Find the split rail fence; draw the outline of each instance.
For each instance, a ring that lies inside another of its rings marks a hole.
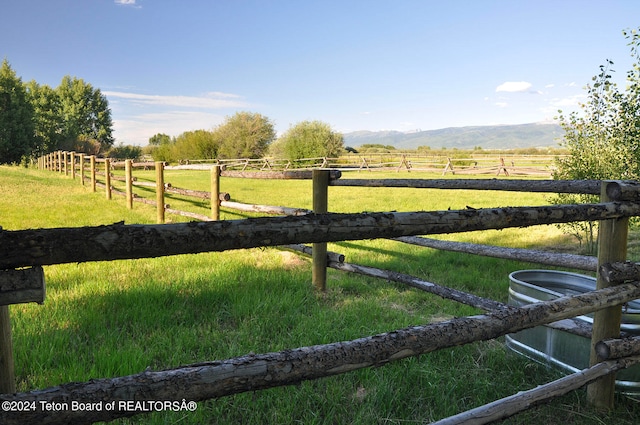
[[[131,376],[99,379],[22,393],[4,390],[0,402],[27,403],[36,401],[94,403],[106,400],[202,400],[325,377],[386,363],[476,341],[487,340],[539,325],[558,326],[560,321],[593,312],[591,367],[575,374],[438,422],[442,424],[487,423],[507,417],[541,402],[588,384],[588,398],[595,406],[611,408],[613,402],[615,371],[640,362],[640,344],[637,338],[620,339],[620,319],[623,303],[640,298],[640,266],[626,261],[628,217],[640,216],[640,189],[635,182],[558,181],[442,180],[400,179],[374,180],[340,179],[340,172],[317,169],[309,175],[296,174],[296,178],[313,178],[313,214],[279,217],[263,217],[238,220],[146,225],[115,224],[106,226],[0,231],[1,298],[7,304],[19,302],[43,302],[45,285],[41,266],[67,263],[143,258],[257,247],[312,243],[313,283],[320,289],[325,288],[327,267],[400,281],[413,287],[485,309],[485,314],[403,329],[348,341],[202,363],[161,371],[147,371]],[[392,238],[413,243],[422,243],[424,235],[462,232],[592,220],[601,220],[598,260],[580,258],[576,264],[569,258],[548,253],[540,257],[532,256],[531,261],[570,263],[589,270],[598,270],[596,291],[518,307],[509,306],[402,274],[346,263],[341,256],[326,251],[326,242],[383,238]],[[421,212],[394,212],[349,214],[328,213],[327,194],[331,186],[409,187],[601,194],[601,202],[593,204],[563,205]],[[133,415],[125,411],[68,411],[48,412],[37,410],[26,412],[0,412],[0,422],[7,424],[30,423],[89,423]],[[3,351],[0,375],[5,383],[13,373],[8,351]],[[219,167],[213,167],[211,199],[220,204],[215,195],[220,173]],[[10,346],[10,327],[2,326],[3,347]],[[160,195],[165,184],[157,180],[158,206],[165,207]],[[162,163],[156,163],[160,180]],[[285,178],[282,172],[269,177]]]
[[[437,154],[394,153],[381,154],[350,154],[339,157],[324,157],[306,158],[295,161],[271,158],[252,159],[246,158],[240,159],[184,160],[171,168],[184,168],[205,169],[218,164],[225,170],[244,171],[282,171],[323,168],[338,169],[354,171],[412,171],[459,175],[532,176],[550,177],[555,169],[555,159],[563,155],[525,154],[469,154],[465,157],[457,157]],[[38,168],[58,171],[72,173],[70,166],[71,157],[75,158],[78,168],[91,157],[73,152],[56,151],[38,158]],[[133,167],[154,168],[154,162],[145,161],[134,163]],[[124,161],[111,161],[110,166],[114,168],[124,168]],[[94,159],[96,161],[104,163],[104,159]]]

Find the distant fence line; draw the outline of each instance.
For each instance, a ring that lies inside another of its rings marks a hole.
[[[358,155],[352,154],[339,157],[323,157],[305,158],[293,161],[285,159],[269,158],[251,159],[247,158],[232,159],[182,160],[176,165],[167,166],[167,168],[188,169],[205,169],[215,165],[221,165],[223,170],[250,171],[283,171],[297,169],[333,168],[354,171],[406,171],[425,172],[458,175],[551,176],[555,168],[555,159],[561,155],[516,155],[512,154],[492,155],[477,155],[459,158],[441,155],[399,154],[366,154]],[[70,165],[71,157],[81,168],[84,162],[90,160],[91,156],[67,151],[56,151],[39,158],[38,168],[66,172],[72,172]],[[155,163],[151,161],[132,162],[134,168],[152,169]],[[125,160],[110,159],[111,168],[124,168]],[[105,162],[104,158],[93,157],[95,162]]]
[[[620,304],[640,297],[640,271],[623,263],[626,252],[628,216],[639,216],[638,185],[626,182],[557,182],[559,191],[593,193],[600,187],[601,203],[594,204],[478,209],[450,211],[341,214],[327,213],[327,194],[330,186],[349,186],[349,180],[340,181],[340,172],[319,169],[309,172],[313,182],[313,215],[150,225],[113,224],[109,226],[11,231],[0,232],[0,269],[15,269],[16,273],[49,264],[117,259],[128,259],[312,242],[313,283],[322,290],[326,282],[326,268],[337,261],[326,252],[326,243],[333,241],[402,237],[589,220],[602,220],[598,263],[614,270],[625,269],[624,284],[598,274],[597,291],[519,307],[508,307],[426,282],[410,281],[412,286],[463,302],[466,297],[490,313],[394,331],[355,340],[186,366],[177,369],[71,384],[25,393],[0,395],[0,401],[27,402],[32,400],[94,402],[121,398],[122,393],[135,400],[200,400],[307,380],[347,372],[474,341],[485,340],[516,331],[596,311],[591,336],[593,344],[620,336],[620,324],[615,319],[621,310]],[[614,350],[630,357],[603,363],[592,359],[593,368],[571,376],[571,386],[564,381],[548,384],[543,392],[531,390],[516,395],[500,404],[473,409],[473,423],[486,423],[502,418],[597,379],[588,389],[590,403],[609,407],[613,402],[613,371],[639,361],[640,344],[637,340],[632,349]],[[11,424],[28,421],[44,423],[87,423],[127,416],[133,412],[103,411],[88,412],[0,412],[0,422]],[[158,209],[164,210],[163,163],[156,163]],[[210,198],[218,208],[221,202],[216,190],[219,186],[220,166],[214,166],[211,173],[212,187]],[[546,192],[550,188],[545,181],[525,181],[520,190]],[[377,269],[346,266],[338,268],[353,272],[365,272],[388,279],[398,273],[382,274]],[[391,178],[387,182],[393,187],[429,187],[425,180],[416,179],[415,186],[405,182],[396,186]],[[485,190],[496,182],[476,180],[466,186]],[[468,418],[446,419],[441,423],[467,423]],[[440,180],[437,187],[448,188],[445,180]],[[297,174],[295,178],[306,178],[307,174]],[[132,167],[130,162],[124,166],[130,171]],[[134,180],[127,172],[127,182]],[[412,279],[398,276],[399,281]],[[508,412],[500,407],[510,405]]]

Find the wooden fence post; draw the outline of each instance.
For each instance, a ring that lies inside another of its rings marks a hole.
[[[165,215],[164,192],[164,162],[155,162],[156,176],[156,192],[157,214],[157,221],[160,225],[165,222]]]
[[[76,176],[75,163],[76,152],[75,151],[71,151],[73,152],[70,152],[70,170],[72,179],[75,179]]]
[[[133,188],[132,181],[132,160],[128,159],[125,162],[125,180],[126,190],[125,188],[127,208],[132,210],[133,206],[133,191],[132,186]]]
[[[598,237],[598,270],[603,263],[620,262],[626,261],[628,228],[629,219],[627,217],[600,221]],[[620,305],[599,310],[594,313],[590,360],[590,367],[602,361],[596,353],[595,346],[599,341],[610,338],[619,337],[621,324],[622,306]],[[598,409],[612,409],[614,405],[615,381],[615,373],[599,379],[587,387],[587,397],[590,404]],[[601,189],[601,202],[610,202],[611,200],[606,191],[606,187],[609,182],[603,181]],[[597,289],[605,288],[611,285],[598,273],[596,285]]]
[[[113,199],[112,198],[111,187],[110,164],[110,160],[109,158],[105,158],[105,176],[106,198],[109,200]]]
[[[4,394],[16,392],[15,381],[15,377],[11,328],[9,309],[9,305],[2,305],[0,308],[0,393]]]
[[[210,195],[211,207],[211,216],[213,220],[220,220],[220,201],[219,197],[220,191],[220,165],[214,165],[211,169],[211,191]]]
[[[56,171],[61,172],[63,172],[63,167],[62,163],[63,159],[62,155],[62,151],[57,151],[57,167]]]
[[[91,188],[92,192],[96,192],[96,159],[95,155],[91,155],[90,158],[90,166],[91,184]]]
[[[313,189],[313,212],[317,214],[328,212],[328,196],[329,170],[314,169],[312,173]],[[312,248],[312,284],[319,290],[326,291],[327,259],[327,244],[326,243],[313,243]]]
[[[63,171],[66,177],[67,175],[68,177],[68,153],[67,151],[63,151],[62,155],[63,161]]]
[[[80,153],[79,156],[79,167],[80,181],[81,185],[84,185],[84,172],[85,170],[84,165],[85,155],[84,153]]]

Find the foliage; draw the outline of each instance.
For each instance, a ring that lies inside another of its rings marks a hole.
[[[244,112],[238,112],[232,116],[226,118],[225,122],[213,130],[215,139],[221,141],[217,152],[219,158],[260,158],[264,156],[269,146],[276,139],[276,134],[273,123],[266,117],[258,113]]]
[[[389,153],[396,153],[401,152],[392,145],[374,144],[364,144],[359,147],[359,152],[365,154]]]
[[[175,140],[173,148],[174,155],[173,156],[175,160],[202,159],[213,159],[217,157],[220,146],[222,142],[221,137],[219,133],[205,130],[186,131],[178,136]]]
[[[145,147],[144,152],[152,156],[154,161],[169,162],[173,161],[173,145],[174,141],[167,135],[162,133],[158,133],[149,139],[149,145]]]
[[[286,157],[291,160],[298,160],[304,158],[327,157],[336,157],[342,152],[344,144],[344,139],[341,133],[336,132],[331,129],[330,125],[320,121],[303,121],[289,128],[280,138],[279,143],[284,152]]]
[[[35,142],[33,136],[34,131],[33,118],[34,113],[33,108],[29,101],[26,90],[21,80],[16,74],[5,58],[0,69],[0,163],[19,163],[23,157],[28,156],[34,147]]]
[[[612,61],[607,59],[605,64],[600,66],[600,73],[592,78],[593,83],[586,86],[588,101],[581,105],[581,113],[575,112],[564,116],[560,110],[559,123],[566,132],[562,144],[569,152],[568,157],[557,158],[557,168],[554,174],[554,179],[640,179],[640,74],[638,50],[640,43],[636,30],[624,32],[625,37],[630,40],[631,54],[637,61],[627,73],[627,86],[625,90],[619,89],[616,83],[612,82]],[[594,251],[597,240],[594,236],[596,223],[577,223],[562,226],[581,241],[587,241],[589,250]],[[551,201],[558,203],[577,202],[594,202],[598,197],[581,195],[559,195]]]
[[[149,139],[149,145],[156,146],[167,144],[171,143],[171,138],[169,135],[162,133],[158,133],[150,138]]]
[[[55,151],[62,143],[62,123],[60,119],[61,113],[60,99],[55,90],[47,85],[39,85],[34,79],[25,85],[26,87],[29,100],[34,109],[34,124],[35,128],[34,133],[37,154],[42,154]]]
[[[113,145],[111,112],[106,98],[100,91],[81,79],[65,76],[56,90],[46,85],[40,85],[33,80],[23,85],[5,59],[0,72],[0,129],[2,133],[0,137],[0,162],[17,162],[22,158],[38,156],[58,149],[95,154],[105,151]]]
[[[121,142],[120,144],[110,149],[107,154],[108,157],[116,159],[130,159],[135,160],[139,159],[142,155],[142,148],[138,146],[130,145],[123,145]]]
[[[70,150],[74,150],[77,142],[81,136],[95,140],[99,143],[101,150],[105,151],[113,145],[111,113],[106,98],[99,89],[95,89],[88,83],[81,79],[65,76],[56,90],[60,103],[60,117],[62,121],[62,144],[59,148]]]

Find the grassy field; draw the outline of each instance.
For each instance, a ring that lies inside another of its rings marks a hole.
[[[328,270],[328,291],[322,295],[312,289],[310,260],[272,248],[138,260],[46,266],[47,298],[44,305],[27,304],[11,306],[18,391],[24,391],[76,381],[133,374],[149,368],[159,370],[191,363],[350,339],[479,312],[470,308],[396,284]],[[155,413],[114,422],[122,424],[261,424],[267,423],[338,424],[400,424],[427,423],[558,378],[558,373],[505,350],[502,339],[445,350],[379,367],[286,387],[238,395],[199,403],[195,413]],[[77,181],[54,173],[0,166],[0,225],[4,230],[107,224],[124,220],[127,224],[155,222],[155,208],[137,202],[129,212],[122,197],[107,201],[103,193],[92,193]],[[332,243],[328,249],[345,254],[347,261],[401,272],[506,302],[509,272],[537,265],[424,249],[385,240]],[[432,210],[545,204],[545,195],[494,192],[353,188],[329,189],[329,208],[336,212]],[[510,424],[635,424],[640,410],[635,401],[620,395],[614,411],[600,415],[586,407],[584,391],[578,391],[504,422]],[[240,180],[222,178],[220,190],[230,192],[233,201],[311,208],[311,181]],[[563,246],[569,251],[575,244],[552,225],[532,228],[469,233],[445,237],[451,239],[521,247]],[[209,190],[209,172],[167,170],[164,180],[178,187]],[[209,202],[167,195],[171,207],[207,214]],[[222,219],[238,219],[247,215],[223,210]],[[153,179],[153,172],[134,172],[139,180]],[[397,173],[373,173],[372,177],[398,177]],[[148,189],[135,188],[141,196],[154,197]],[[169,221],[187,221],[183,216],[167,216]],[[414,172],[400,177],[423,177]]]

